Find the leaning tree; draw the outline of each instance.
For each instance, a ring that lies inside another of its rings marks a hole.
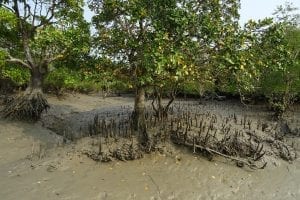
[[[43,111],[48,109],[49,105],[43,94],[42,89],[43,81],[49,70],[49,66],[54,62],[65,57],[71,49],[73,42],[72,33],[76,34],[76,30],[84,23],[83,14],[83,1],[65,0],[0,0],[0,23],[1,31],[0,40],[1,42],[0,47],[1,57],[5,58],[5,62],[17,64],[29,70],[30,74],[30,80],[27,88],[24,93],[20,94],[10,102],[6,104],[3,110],[3,115],[6,117],[37,120]]]

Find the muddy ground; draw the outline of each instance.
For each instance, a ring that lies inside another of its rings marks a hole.
[[[0,198],[5,200],[22,199],[26,200],[43,199],[49,200],[56,199],[84,200],[103,199],[176,199],[180,200],[201,199],[264,199],[268,200],[295,199],[300,199],[300,162],[299,158],[290,163],[274,156],[264,170],[252,170],[246,167],[242,168],[237,167],[235,163],[216,156],[211,162],[201,155],[193,154],[188,150],[178,147],[172,156],[158,153],[149,154],[138,160],[125,162],[115,161],[108,163],[95,162],[82,153],[90,138],[85,136],[88,125],[99,112],[106,115],[115,111],[127,113],[132,107],[133,97],[110,97],[104,99],[96,95],[74,95],[70,94],[61,99],[54,97],[49,97],[49,101],[52,107],[43,117],[41,121],[35,124],[22,122],[16,122],[0,119]],[[238,116],[246,116],[250,119],[265,121],[272,125],[270,114],[263,105],[246,108],[234,101],[226,101],[222,102],[205,102],[201,105],[201,109],[221,115],[228,115],[233,112]],[[298,154],[300,149],[299,135],[300,125],[300,108],[296,106],[289,115],[288,121],[293,134],[285,136],[288,142],[292,143]],[[75,141],[71,139],[84,137]]]

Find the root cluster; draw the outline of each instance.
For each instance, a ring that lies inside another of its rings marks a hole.
[[[115,159],[123,161],[126,161],[139,159],[143,157],[143,153],[138,143],[135,139],[121,139],[117,140],[110,138],[111,139],[97,138],[99,139],[94,139],[90,144],[88,149],[84,149],[83,152],[85,154],[92,159],[96,161],[104,162],[108,162],[113,160]],[[100,141],[103,139],[107,141],[104,142]]]
[[[89,126],[89,134],[96,138],[99,148],[85,152],[92,159],[104,162],[110,161],[114,159],[123,160],[132,160],[142,158],[143,154],[155,151],[163,152],[168,144],[172,143],[178,146],[185,146],[191,149],[193,153],[202,155],[211,160],[216,156],[225,158],[234,162],[240,167],[247,166],[253,169],[259,169],[264,168],[267,164],[268,156],[279,157],[285,160],[291,161],[296,158],[296,154],[293,148],[277,137],[279,134],[274,126],[266,122],[256,121],[246,116],[229,113],[226,115],[216,114],[212,112],[202,112],[201,107],[196,103],[192,104],[186,103],[176,103],[170,108],[170,112],[168,116],[162,118],[158,118],[155,111],[148,107],[146,113],[146,124],[149,141],[145,144],[140,144],[138,138],[140,133],[133,130],[132,123],[132,118],[129,110],[123,111],[119,113],[109,113],[96,115],[93,122]]]
[[[50,107],[42,92],[34,90],[30,92],[26,92],[15,97],[5,104],[4,109],[3,107],[2,113],[5,118],[9,118],[23,120],[31,120],[35,121],[39,119],[40,119],[42,112],[50,108]]]

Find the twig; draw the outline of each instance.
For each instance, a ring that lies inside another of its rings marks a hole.
[[[234,161],[240,162],[250,167],[251,168],[263,169],[266,165],[266,163],[261,167],[259,167],[256,165],[247,161],[240,159],[239,158],[227,155],[215,150],[199,145],[194,144],[184,143],[184,145],[195,148],[200,148],[198,149],[204,150],[210,153],[216,154],[218,155]]]

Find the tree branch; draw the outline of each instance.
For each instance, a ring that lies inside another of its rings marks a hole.
[[[13,13],[14,13],[14,10],[11,8],[3,4],[0,5],[1,6],[5,8]]]
[[[34,9],[32,15],[32,27],[34,27],[35,22],[36,18],[37,6],[38,3],[37,0],[35,0],[34,5]]]
[[[23,6],[24,12],[23,10],[24,14],[23,19],[25,21],[29,18],[31,14],[30,15],[31,11],[30,13],[31,8],[29,4],[28,4],[26,0],[24,0],[23,5],[24,3],[24,8]]]
[[[33,59],[30,52],[29,45],[29,41],[28,43],[29,38],[28,34],[28,30],[26,30],[26,29],[23,23],[24,23],[24,21],[21,16],[19,7],[18,0],[14,0],[13,3],[13,10],[15,11],[16,17],[17,17],[19,22],[18,21],[20,31],[22,36],[23,46],[26,57],[26,58],[31,65],[33,65]],[[30,66],[29,64],[28,66]]]
[[[62,53],[58,55],[50,58],[46,58],[42,60],[41,64],[43,65],[47,65],[57,60],[64,58],[66,55],[65,55],[67,51],[68,50],[65,50],[61,52]]]
[[[8,57],[10,58],[6,61],[9,62],[19,64],[23,66],[24,67],[29,68],[27,69],[32,69],[32,67],[28,64],[22,60],[17,58],[15,58],[11,56]]]
[[[45,25],[47,25],[55,23],[56,22],[51,22],[51,21],[53,18],[54,20],[55,12],[56,7],[63,3],[63,1],[58,1],[56,4],[56,0],[52,0],[52,2],[50,3],[52,3],[51,7],[49,7],[47,12],[46,13],[45,18],[47,18],[43,20],[38,24],[33,27],[36,29]],[[43,4],[41,2],[41,6],[40,11],[42,11]],[[41,12],[40,15],[42,15]]]

